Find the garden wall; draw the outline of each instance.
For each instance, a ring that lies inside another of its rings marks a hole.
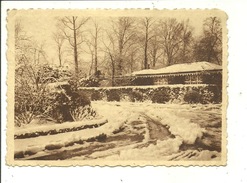
[[[108,101],[125,101],[138,102],[151,101],[154,103],[168,103],[166,102],[175,103],[204,103],[202,104],[211,103],[220,103],[222,100],[222,88],[216,85],[210,85],[202,84],[200,85],[174,85],[152,86],[136,86],[114,87],[81,87],[80,90],[88,96],[93,101],[101,100]]]

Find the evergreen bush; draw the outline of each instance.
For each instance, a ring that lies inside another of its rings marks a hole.
[[[152,102],[155,103],[165,103],[169,101],[170,100],[170,96],[169,95],[166,91],[161,89],[162,90],[157,90],[153,92],[151,99]]]
[[[93,101],[102,100],[103,99],[103,95],[100,91],[94,90],[92,94],[91,95],[91,100]]]
[[[200,93],[199,92],[194,90],[191,90],[187,92],[184,96],[184,101],[191,104],[194,103],[199,103],[201,102],[201,98],[202,98]]]
[[[106,94],[107,96],[107,101],[118,101],[119,103],[120,99],[120,92],[117,90],[107,90]]]
[[[138,101],[139,102],[143,102],[143,96],[141,92],[136,91],[132,91],[131,93],[130,91],[130,95],[129,93],[131,101],[134,102]]]

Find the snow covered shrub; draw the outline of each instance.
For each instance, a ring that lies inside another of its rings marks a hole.
[[[199,92],[194,90],[191,90],[187,92],[184,96],[184,101],[190,103],[200,103],[201,101],[201,96]]]
[[[153,95],[152,95],[151,99],[153,103],[165,103],[169,101],[170,100],[170,96],[169,95],[164,89],[159,89],[161,90],[154,91]]]
[[[135,101],[142,102],[143,100],[143,96],[141,92],[137,91],[133,91],[129,94],[130,96],[130,98],[132,102],[137,102]]]
[[[120,92],[117,90],[107,90],[106,93],[107,97],[107,101],[118,101],[119,103],[120,99]]]
[[[74,92],[72,91],[71,93],[67,93],[71,96],[71,102],[70,104],[72,109],[75,108],[83,106],[83,107],[91,104],[91,102],[89,98],[83,91],[74,91]]]
[[[59,123],[67,121],[74,121],[78,116],[82,116],[82,111],[86,112],[88,110],[81,110],[82,108],[86,106],[90,106],[91,102],[89,98],[81,91],[76,91],[71,89],[74,89],[73,86],[69,85],[65,85],[61,86],[60,85],[61,89],[49,94],[50,98],[50,103],[52,103],[52,104],[47,110],[48,116],[52,117],[54,119]],[[80,111],[79,114],[78,113],[77,115],[78,111]]]
[[[70,113],[74,121],[79,121],[85,119],[91,119],[97,116],[95,115],[97,114],[95,110],[93,110],[91,106],[80,106],[78,107],[71,110],[70,109]]]
[[[44,111],[43,106],[47,104],[45,99],[46,95],[44,88],[39,88],[41,89],[37,90],[33,88],[29,85],[23,83],[23,85],[17,86],[15,88],[15,106],[14,104],[15,110],[14,108],[15,116],[15,125],[18,126],[31,123],[33,119],[34,119],[38,116],[43,114]]]
[[[90,77],[92,78],[88,78],[82,79],[80,81],[80,86],[87,87],[99,87],[100,85],[100,80],[98,78]]]
[[[222,90],[220,86],[216,85],[211,85],[213,86],[209,86],[206,88],[211,94],[210,102],[213,103],[221,103],[222,101]]]
[[[47,111],[47,115],[52,118],[56,120],[59,124],[60,123],[67,121],[73,121],[73,119],[69,111],[70,111],[70,107],[69,102],[70,104],[70,99],[68,95],[67,95],[63,92],[55,92],[57,93],[52,93],[50,96],[50,101],[54,104],[48,108]]]
[[[93,101],[102,100],[103,99],[103,95],[100,91],[94,90],[92,94],[91,95],[91,100]]]
[[[214,97],[214,93],[213,92],[208,90],[209,89],[205,89],[201,91],[201,103],[204,104],[212,103],[214,100],[213,101]]]
[[[68,85],[64,85],[61,87],[65,90],[77,91],[80,86],[80,83],[79,78],[74,75],[75,76],[70,77],[68,81]]]

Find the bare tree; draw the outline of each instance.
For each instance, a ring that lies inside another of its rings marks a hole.
[[[20,20],[16,20],[15,23],[15,49],[17,50],[22,48],[23,49],[27,43],[28,44],[30,42],[30,38],[31,37],[27,36],[26,32],[25,32],[22,24]]]
[[[63,52],[64,52],[62,48],[65,40],[64,34],[63,36],[62,32],[58,31],[54,33],[53,34],[53,39],[56,44],[58,56],[59,64],[60,68],[62,65],[62,60]]]
[[[148,69],[150,67],[149,65],[148,58],[148,54],[149,50],[148,52],[149,44],[150,40],[152,39],[154,35],[153,34],[152,25],[153,27],[154,22],[153,18],[149,17],[146,17],[142,19],[140,23],[141,23],[140,31],[142,32],[141,36],[140,40],[141,38],[141,43],[144,49],[144,58],[143,67],[144,69]]]
[[[60,25],[59,26],[65,37],[68,41],[73,50],[74,57],[75,71],[76,76],[79,72],[79,68],[78,55],[79,57],[78,49],[79,45],[81,45],[85,40],[83,37],[83,33],[82,28],[89,19],[90,18],[79,18],[76,16],[69,17],[67,15],[66,17],[59,19],[59,21],[62,26]]]
[[[193,29],[189,24],[189,20],[187,19],[186,21],[182,21],[181,23],[182,27],[181,34],[181,47],[176,60],[178,61],[176,62],[183,63],[192,62],[193,44],[194,39],[193,36]]]
[[[140,63],[140,58],[141,60],[143,59],[142,55],[139,54],[140,50],[140,48],[135,44],[134,46],[133,44],[131,48],[128,52],[128,56],[127,63],[128,67],[126,67],[126,71],[127,73],[131,73],[135,71],[140,65],[137,63]]]
[[[43,73],[39,70],[43,65],[47,64],[46,54],[44,50],[45,46],[44,42],[40,44],[36,41],[35,41],[29,36],[27,36],[26,31],[25,33],[22,23],[18,19],[15,23],[15,57],[16,65],[15,70],[16,68],[15,76],[16,86],[27,85],[35,86],[35,87],[38,91],[42,76]]]
[[[167,65],[171,65],[175,63],[175,60],[174,60],[178,53],[179,52],[182,41],[181,36],[183,28],[182,24],[177,21],[177,20],[173,18],[169,18],[169,19],[161,21],[160,24],[160,31],[161,43],[163,47],[167,62]]]
[[[154,33],[152,37],[149,42],[149,55],[152,68],[156,67],[156,65],[158,61],[161,57],[163,54],[161,47],[161,42],[160,44],[159,36],[157,31],[154,31]],[[157,29],[157,25],[153,28]]]
[[[89,71],[88,73],[90,77],[92,74],[92,72],[94,64],[94,48],[92,44],[92,41],[90,40],[88,41],[86,41],[86,43],[88,47],[89,51],[86,51],[86,53],[90,54],[91,58],[91,61]]]
[[[91,65],[94,69],[94,74],[97,78],[98,68],[98,53],[99,49],[98,51],[99,43],[98,43],[99,41],[100,33],[102,29],[99,25],[99,23],[95,20],[93,20],[93,30],[90,31],[91,39],[87,41],[88,46],[90,51],[92,61]]]
[[[20,21],[16,21],[15,24],[15,85],[15,124],[19,126],[23,124],[29,123],[37,116],[37,112],[40,108],[44,100],[44,87],[43,83],[45,75],[44,65],[46,64],[46,55],[44,49],[44,45],[34,41],[30,36],[27,36],[22,25]]]
[[[111,85],[114,86],[115,86],[116,67],[117,57],[117,47],[113,36],[110,32],[106,31],[107,37],[107,44],[104,40],[103,43],[105,47],[104,51],[106,55],[106,59],[109,60],[108,64],[109,64],[111,79]]]
[[[133,42],[131,42],[136,35],[134,29],[133,24],[134,26],[134,19],[130,17],[119,17],[116,21],[112,21],[112,25],[111,30],[112,28],[112,41],[113,41],[118,45],[117,54],[118,55],[117,62],[117,69],[116,67],[117,74],[121,76],[123,73],[123,68],[125,60],[124,61],[125,54],[130,47]]]
[[[222,62],[222,31],[221,22],[219,18],[215,17],[209,17],[204,20],[203,29],[204,27],[203,34],[195,45],[195,56],[197,60],[204,60],[210,62],[216,62],[217,64],[221,64]]]

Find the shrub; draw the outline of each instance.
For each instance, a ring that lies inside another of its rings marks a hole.
[[[222,101],[222,88],[218,86],[209,86],[207,87],[209,91],[209,92],[213,93],[213,96],[210,102],[219,103],[223,102]]]
[[[75,108],[70,111],[70,113],[74,121],[79,121],[85,119],[91,119],[97,116],[95,115],[97,114],[95,110],[93,110],[91,106],[87,106],[83,107],[81,106],[76,108]]]
[[[130,98],[132,102],[136,102],[137,101],[142,102],[143,101],[143,97],[142,93],[137,91],[134,91],[130,93]]]
[[[153,103],[165,103],[169,101],[170,99],[169,95],[166,91],[162,90],[157,90],[159,91],[154,91],[153,95],[152,95],[151,99]]]
[[[74,108],[87,106],[90,105],[91,105],[91,101],[90,100],[83,91],[78,91],[74,92],[68,93],[71,98],[70,101],[70,105],[72,109]]]
[[[93,93],[91,95],[91,100],[93,101],[102,100],[103,98],[103,96],[100,91],[93,91]]]
[[[214,100],[214,96],[215,96],[213,92],[208,90],[209,89],[204,89],[203,91],[202,89],[201,99],[201,103],[205,104],[212,103]]]
[[[119,103],[120,99],[120,96],[119,91],[115,90],[110,90],[109,92],[109,90],[106,92],[107,96],[107,101],[118,101]]]
[[[53,118],[54,119],[59,123],[61,123],[65,121],[73,121],[73,119],[70,113],[70,99],[68,95],[67,95],[63,92],[56,92],[51,94],[50,99],[51,103],[53,103],[53,105],[48,107],[46,112],[48,116]]]
[[[98,78],[90,77],[92,78],[88,78],[80,80],[80,86],[87,87],[99,87],[100,85],[100,80]]]
[[[86,110],[80,110],[86,106],[90,106],[91,102],[89,98],[81,91],[72,91],[70,85],[63,87],[63,90],[60,90],[53,93],[50,93],[50,103],[53,103],[46,110],[46,112],[48,116],[53,118],[54,119],[59,123],[67,121],[74,121],[79,116],[77,115],[82,116],[82,111],[88,111]]]
[[[184,101],[190,103],[197,103],[201,102],[201,97],[200,93],[194,90],[190,90],[192,91],[188,91],[184,96]]]
[[[38,89],[40,90],[36,90],[28,85],[23,84],[23,85],[15,87],[15,110],[14,108],[15,116],[15,124],[16,126],[20,126],[24,124],[29,124],[34,119],[38,116],[43,114],[44,111],[43,106],[48,105],[47,102],[46,98],[47,94],[43,88]]]

